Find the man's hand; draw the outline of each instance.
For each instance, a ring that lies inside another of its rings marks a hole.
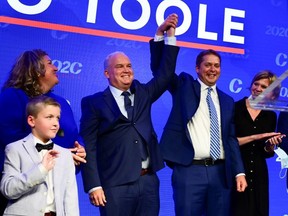
[[[55,166],[55,159],[59,156],[59,152],[55,150],[52,149],[52,150],[47,151],[43,157],[42,162],[41,162],[44,167],[49,171]]]
[[[175,35],[176,29],[171,27],[167,30],[167,37],[174,37]]]
[[[76,165],[80,165],[80,163],[86,163],[85,156],[86,158],[86,153],[85,148],[78,143],[78,141],[75,141],[74,148],[71,148],[69,149],[72,153],[73,158],[75,166]]]
[[[93,205],[98,206],[105,206],[106,201],[107,203],[106,198],[104,192],[102,188],[100,188],[94,191],[89,194],[90,203]]]
[[[156,35],[161,36],[163,36],[165,32],[166,30],[167,32],[168,36],[173,36],[175,35],[175,31],[178,21],[178,15],[174,13],[172,14],[170,14],[161,25],[157,28]],[[168,31],[170,28],[171,30],[168,33]]]
[[[238,176],[236,177],[236,181],[237,191],[240,192],[244,192],[247,186],[247,184],[246,179],[244,175],[240,175],[242,176]]]

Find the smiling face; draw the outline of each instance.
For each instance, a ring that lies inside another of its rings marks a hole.
[[[253,77],[249,89],[251,93],[251,97],[254,99],[259,95],[263,93],[277,78],[277,77],[272,71],[268,70],[263,70],[259,72]],[[280,94],[281,86],[281,84],[280,84],[272,89],[269,93],[265,93],[265,100],[274,100],[278,98]]]
[[[196,66],[196,71],[200,80],[205,84],[208,86],[212,86],[215,85],[215,84],[218,79],[220,75],[220,60],[217,56],[212,54],[207,54],[209,55],[205,55],[202,57],[202,61],[199,66]]]
[[[49,141],[50,139],[55,138],[56,135],[59,129],[60,109],[60,107],[52,105],[47,105],[39,104],[36,106],[40,106],[41,110],[39,112],[36,116],[29,115],[28,118],[28,124],[31,126],[33,135],[45,143]]]
[[[107,78],[108,78],[109,82],[109,84],[120,90],[125,91],[129,89],[131,85],[134,78],[134,74],[130,60],[125,54],[120,52],[117,52],[108,57],[107,64],[108,62],[107,68],[105,68],[105,72],[104,73]]]
[[[42,58],[42,61],[45,66],[45,72],[44,76],[40,76],[39,78],[39,82],[41,86],[42,91],[43,93],[47,93],[49,91],[57,84],[58,84],[59,80],[57,74],[58,68],[54,65],[53,65],[51,60],[49,56],[48,57],[47,55]]]
[[[251,94],[253,99],[254,99],[264,91],[270,84],[270,82],[268,78],[262,78],[264,79],[260,79],[253,82],[250,88]],[[268,97],[272,97],[272,95],[268,95]],[[273,93],[272,91],[271,93]]]

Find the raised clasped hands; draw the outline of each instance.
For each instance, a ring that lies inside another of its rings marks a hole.
[[[156,35],[161,36],[163,36],[166,31],[168,37],[175,36],[175,31],[178,21],[178,15],[174,13],[172,15],[171,13],[157,29]]]

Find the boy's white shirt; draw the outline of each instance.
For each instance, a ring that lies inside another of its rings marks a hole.
[[[41,162],[38,166],[41,172],[46,175],[45,181],[46,181],[48,187],[47,194],[47,205],[45,209],[45,212],[56,212],[56,210],[54,194],[53,173],[52,171],[53,169],[48,172]],[[44,145],[52,142],[52,140],[50,140],[46,143],[44,143],[39,139],[32,134],[34,141],[34,143],[35,147],[37,143],[43,144]],[[42,162],[42,160],[44,156],[48,151],[49,150],[43,149],[42,151],[38,152]]]

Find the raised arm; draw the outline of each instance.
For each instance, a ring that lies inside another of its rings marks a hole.
[[[150,41],[150,57],[151,55],[150,67],[152,71],[154,76],[155,76],[160,66],[162,56],[163,52],[162,52],[164,44],[164,38],[165,32],[167,37],[175,37],[175,30],[178,22],[178,18],[177,14],[170,14],[161,25],[157,28],[155,36],[155,38]]]

